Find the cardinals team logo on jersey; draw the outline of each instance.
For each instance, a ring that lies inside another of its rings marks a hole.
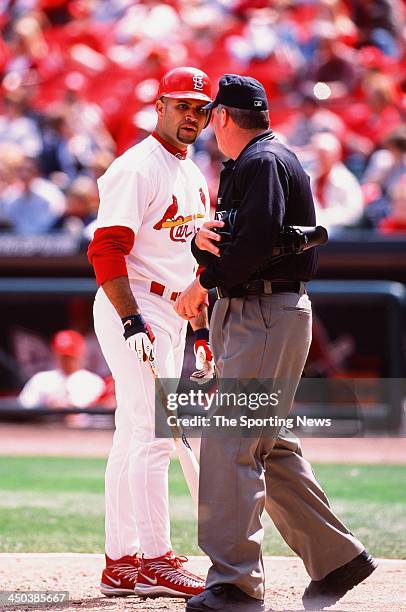
[[[168,207],[162,217],[153,227],[156,230],[169,229],[170,239],[175,242],[186,242],[189,237],[194,233],[194,225],[190,226],[190,223],[198,219],[204,218],[204,214],[199,214],[189,215],[185,217],[178,213],[179,209],[178,201],[175,195],[172,195],[172,202]],[[205,198],[202,188],[199,192],[203,204],[205,207]]]

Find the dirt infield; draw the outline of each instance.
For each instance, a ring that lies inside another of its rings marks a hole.
[[[35,455],[93,457],[107,457],[111,444],[113,432],[109,430],[78,430],[52,425],[22,425],[0,423],[0,455]],[[406,438],[303,438],[301,441],[304,455],[312,462],[339,463],[406,464]]]
[[[150,611],[179,612],[184,611],[184,602],[173,599],[141,600],[136,597],[108,599],[100,595],[97,587],[103,565],[103,555],[13,554],[0,554],[0,582],[2,590],[38,591],[51,591],[66,590],[70,592],[70,603],[51,607],[25,606],[9,606],[1,608],[7,610],[31,610],[48,609],[69,611],[80,610],[101,610],[110,611],[127,609],[142,612]],[[370,578],[348,594],[335,606],[328,609],[338,611],[406,611],[406,561],[381,560],[378,568]],[[308,581],[307,576],[299,559],[275,557],[266,557],[265,564],[268,588],[266,594],[267,612],[284,610],[292,612],[302,610],[301,595]],[[191,570],[205,576],[209,563],[205,557],[194,557],[190,559]]]
[[[16,606],[0,604],[1,610],[42,610],[46,609],[70,611],[79,610],[103,610],[107,612],[118,610],[180,612],[184,610],[184,603],[174,599],[140,600],[136,596],[123,599],[108,599],[100,595],[97,587],[103,565],[103,555],[86,554],[12,554],[2,553],[0,557],[0,597],[2,591],[70,591],[70,603],[54,606]],[[0,424],[0,455],[37,455],[60,456],[106,457],[111,444],[112,432],[97,430],[76,430],[53,426]],[[302,439],[304,455],[314,462],[389,464],[406,464],[406,438],[378,439],[360,439]],[[352,591],[337,605],[329,609],[342,612],[359,611],[406,611],[406,561],[394,560],[381,560],[377,571],[364,583]],[[268,589],[266,593],[267,612],[284,610],[292,612],[302,610],[301,595],[309,580],[300,560],[296,558],[268,557],[265,562]],[[205,557],[193,557],[190,561],[191,570],[205,576],[209,563]]]

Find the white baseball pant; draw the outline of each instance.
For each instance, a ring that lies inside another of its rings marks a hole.
[[[115,419],[116,429],[106,468],[105,485],[105,501],[106,505],[105,528],[106,537],[105,552],[112,559],[134,554],[139,548],[148,559],[161,556],[171,549],[168,495],[168,472],[170,457],[174,447],[172,439],[155,439],[154,379],[148,363],[140,363],[135,352],[128,348],[124,341],[122,322],[101,287],[97,292],[94,304],[94,321],[97,338],[115,381],[117,404]],[[155,350],[160,376],[164,378],[180,378],[182,368],[187,324],[173,311],[173,302],[149,292],[149,283],[138,281],[130,281],[131,287],[144,318],[151,326],[156,338]]]

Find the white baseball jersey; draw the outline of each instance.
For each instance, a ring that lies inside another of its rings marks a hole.
[[[103,391],[105,386],[103,379],[97,375],[87,370],[81,369],[68,376],[59,370],[44,371],[36,374],[27,382],[20,394],[19,399],[22,405],[26,408],[33,408],[38,406],[59,407],[66,407],[73,406],[79,408],[84,408],[96,401]]]
[[[133,230],[135,234],[135,244],[126,259],[127,270],[129,279],[155,281],[175,291],[183,291],[195,277],[197,265],[190,251],[190,244],[193,237],[204,222],[209,220],[210,204],[206,180],[194,162],[189,158],[181,159],[164,147],[155,137],[151,135],[116,159],[105,173],[98,181],[100,200],[97,227],[124,226]]]

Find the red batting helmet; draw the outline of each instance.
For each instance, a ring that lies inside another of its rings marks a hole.
[[[206,73],[193,67],[179,67],[171,70],[165,74],[161,80],[158,91],[158,98],[163,97],[176,98],[193,99],[211,102],[211,82]]]

